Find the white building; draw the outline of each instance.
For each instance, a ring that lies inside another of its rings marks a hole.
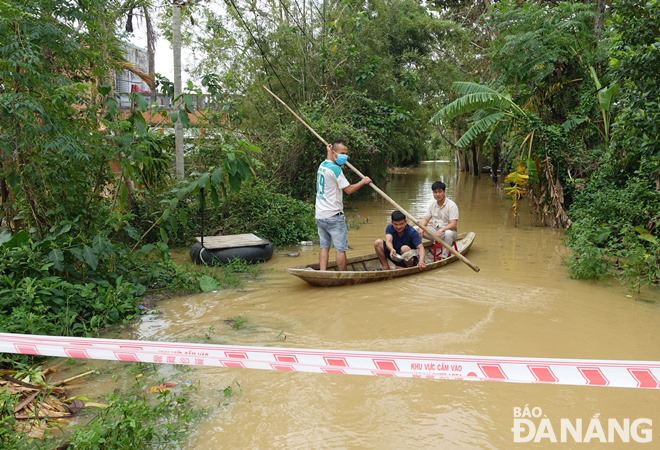
[[[116,80],[115,89],[118,94],[130,93],[134,84],[140,91],[151,91],[148,85],[136,75],[126,70],[115,73]],[[130,43],[124,43],[125,52],[124,56],[128,62],[132,64],[142,71],[148,74],[148,61],[146,49],[138,47]]]

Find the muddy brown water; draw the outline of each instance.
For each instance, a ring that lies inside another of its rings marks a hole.
[[[421,216],[432,197],[430,183],[441,178],[448,184],[448,194],[460,208],[459,232],[476,231],[477,237],[468,258],[482,269],[478,275],[459,261],[439,270],[385,282],[338,288],[315,288],[284,272],[284,267],[317,261],[318,246],[277,249],[274,258],[263,266],[261,275],[240,289],[169,299],[158,304],[161,315],[145,317],[131,337],[153,340],[189,341],[323,349],[563,358],[660,360],[660,309],[655,292],[645,294],[645,301],[629,297],[617,283],[570,280],[563,261],[567,256],[560,231],[532,226],[530,213],[523,208],[520,228],[514,228],[509,203],[486,175],[479,178],[456,173],[449,163],[435,162],[391,174],[383,189],[412,214]],[[660,391],[650,390],[449,381],[277,372],[240,369],[198,368],[186,375],[195,383],[193,402],[212,411],[198,426],[185,448],[512,448],[513,407],[539,407],[557,429],[560,418],[589,420],[598,413],[602,419],[649,418],[653,421],[653,447],[660,444]],[[350,256],[373,252],[373,241],[383,235],[392,207],[374,194],[366,198],[347,202]],[[224,321],[235,316],[247,317],[247,326],[237,331]],[[232,384],[234,395],[226,398],[222,389]],[[546,439],[535,447],[557,447]],[[584,448],[602,446],[594,439]],[[285,255],[291,252],[301,252],[296,259]],[[618,448],[621,440],[607,446]]]

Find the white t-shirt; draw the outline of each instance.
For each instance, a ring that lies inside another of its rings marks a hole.
[[[343,212],[343,189],[350,185],[339,166],[332,161],[326,160],[320,164],[317,173],[316,196],[316,212],[315,217],[318,219],[325,219],[333,216],[340,212]]]
[[[445,200],[442,207],[438,206],[437,201],[434,199],[429,206],[426,213],[425,218],[430,218],[430,224],[438,228],[448,225],[451,220],[459,220],[459,213],[457,205],[451,200],[445,197]]]

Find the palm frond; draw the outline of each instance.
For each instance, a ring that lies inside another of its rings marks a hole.
[[[457,147],[464,147],[470,144],[478,135],[487,130],[496,123],[504,117],[504,112],[496,112],[485,117],[479,120],[472,125],[463,135],[456,144]]]
[[[135,74],[140,78],[153,90],[155,89],[155,81],[154,77],[149,74],[142,71],[138,67],[131,63],[124,61],[120,61],[120,66],[124,69]]]
[[[498,92],[487,86],[471,82],[456,81],[452,83],[452,88],[458,93],[462,95],[470,94],[475,93],[490,93],[492,94],[503,95]]]
[[[450,119],[475,110],[491,108],[492,109],[503,109],[511,107],[511,101],[498,93],[481,92],[464,95],[444,107],[431,118],[431,122],[435,124],[440,124],[443,120]]]
[[[563,128],[565,132],[569,132],[576,127],[587,120],[587,118],[581,117],[573,117],[568,119],[562,124],[562,128]]]

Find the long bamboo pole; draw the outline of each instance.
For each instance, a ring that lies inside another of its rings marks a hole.
[[[480,271],[479,267],[474,264],[463,255],[455,250],[454,248],[448,245],[427,227],[418,222],[416,218],[409,213],[372,182],[368,185],[372,188],[386,200],[405,215],[409,220],[418,226],[423,230],[437,242],[476,272]],[[327,147],[328,143],[282,100],[265,86],[261,86],[278,101],[290,112],[313,134]],[[346,161],[346,165],[361,178],[366,178],[363,174],[350,163]]]

